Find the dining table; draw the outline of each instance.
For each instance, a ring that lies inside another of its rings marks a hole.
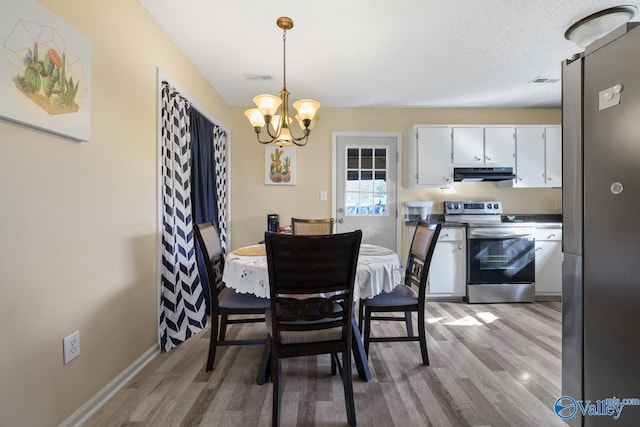
[[[399,284],[401,279],[401,262],[399,256],[394,250],[380,246],[369,244],[361,244],[359,253],[354,286],[354,302],[360,299],[371,298],[383,292],[389,292]],[[240,293],[250,293],[262,298],[270,298],[269,280],[265,244],[257,244],[239,248],[231,252],[226,256],[222,279],[226,286],[234,289]],[[352,349],[359,378],[364,381],[369,381],[371,376],[358,325],[354,315],[352,319]],[[267,381],[269,367],[264,365],[264,359],[256,381],[261,384]]]

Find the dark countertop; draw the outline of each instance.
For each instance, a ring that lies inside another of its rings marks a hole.
[[[502,216],[502,223],[534,223],[538,225],[562,225],[562,214],[506,214]],[[430,218],[430,222],[435,223],[441,223],[445,227],[464,227],[468,224],[449,221],[444,221],[444,214],[432,214]],[[417,214],[405,219],[404,223],[407,225],[417,225],[420,219],[420,218]]]

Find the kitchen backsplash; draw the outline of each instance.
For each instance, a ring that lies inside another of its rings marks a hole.
[[[561,203],[562,191],[558,188],[497,188],[494,182],[460,182],[454,184],[452,189],[409,189],[403,188],[401,201],[417,201],[421,200],[434,202],[432,213],[443,214],[443,201],[448,200],[498,200],[502,202],[504,214],[561,214]]]

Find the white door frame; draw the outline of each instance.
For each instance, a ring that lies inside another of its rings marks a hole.
[[[402,132],[371,132],[349,131],[334,131],[332,134],[332,203],[331,209],[332,217],[335,213],[337,208],[336,204],[337,188],[336,175],[337,177],[337,141],[339,137],[395,137],[397,150],[396,155],[396,232],[396,248],[390,248],[400,254],[402,238],[401,231],[401,220],[400,204],[402,185],[401,187],[402,177]]]

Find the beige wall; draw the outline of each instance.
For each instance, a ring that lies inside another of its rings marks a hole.
[[[227,127],[230,123],[231,110],[157,25],[136,0],[45,0],[41,2],[92,42],[91,141],[80,143],[0,120],[0,329],[0,427],[51,426],[59,424],[157,342],[157,280],[156,276],[157,210],[156,66],[161,69]],[[78,329],[81,335],[81,355],[64,367],[61,338]],[[2,9],[11,1],[2,0]]]
[[[57,426],[157,342],[157,203],[156,66],[164,72],[232,132],[232,221],[232,248],[261,240],[268,212],[279,213],[284,223],[290,216],[331,216],[331,131],[368,131],[403,132],[414,123],[560,123],[559,110],[437,110],[415,109],[321,109],[321,118],[312,134],[310,145],[298,150],[298,184],[294,187],[264,186],[264,147],[256,143],[253,131],[242,114],[244,108],[229,108],[135,0],[40,0],[46,6],[92,41],[93,57],[91,117],[91,141],[83,144],[0,120],[0,273],[0,409],[0,426]],[[554,212],[559,201],[559,190],[497,190],[489,184],[470,184],[459,192],[460,197],[493,197],[505,200],[505,209],[515,212]],[[62,338],[78,329],[81,334],[81,356],[65,367],[62,358]],[[402,191],[402,199],[445,199],[441,190]],[[330,193],[327,201],[318,200],[321,189]],[[275,93],[280,88],[264,88]]]
[[[415,124],[559,124],[561,120],[561,110],[524,109],[516,110],[447,109],[360,109],[320,108],[320,119],[313,130],[308,145],[297,149],[297,186],[274,186],[264,185],[264,147],[255,141],[255,134],[243,114],[244,109],[233,107],[232,122],[234,134],[232,144],[233,157],[232,174],[232,248],[255,243],[261,239],[266,227],[266,214],[279,213],[281,225],[288,224],[292,216],[317,218],[335,215],[331,212],[332,182],[332,131],[401,132],[404,141],[406,129]],[[504,211],[510,213],[560,213],[561,193],[560,189],[497,189],[494,183],[456,183],[452,190],[428,189],[401,189],[401,200],[431,200],[438,202],[445,200],[486,199],[495,199],[504,201]],[[321,201],[318,194],[322,189],[328,192],[327,201]],[[434,212],[442,213],[442,204],[434,203]]]

